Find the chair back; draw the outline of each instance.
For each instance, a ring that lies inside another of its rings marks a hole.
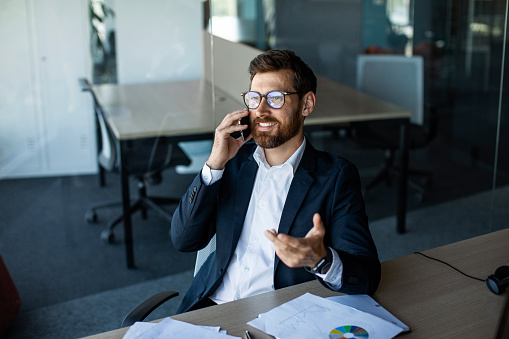
[[[163,169],[174,166],[180,165],[185,166],[190,164],[190,160],[175,142],[169,138],[162,136],[150,139],[129,140],[126,144],[126,155],[128,158],[124,163],[128,172],[133,175],[142,176],[146,178],[155,178]],[[98,137],[98,161],[101,167],[108,171],[118,169],[119,165],[119,155],[118,144],[115,140],[113,132],[107,123],[103,109],[97,99],[95,92],[87,79],[81,78],[79,81],[82,91],[87,91],[91,93],[94,103],[94,108],[98,129],[97,133]],[[153,182],[157,182],[161,179],[154,179]]]
[[[96,117],[99,123],[101,139],[101,149],[99,153],[99,163],[104,169],[108,171],[112,171],[118,167],[118,159],[117,152],[114,139],[112,133],[109,129],[104,119],[103,113],[96,107]]]
[[[207,246],[201,250],[197,252],[197,256],[196,260],[195,265],[194,275],[196,275],[209,256],[215,252],[216,250],[216,235],[214,235]]]
[[[98,128],[97,135],[98,133],[98,164],[106,170],[111,172],[118,167],[118,154],[114,137],[105,120],[104,113],[98,101],[94,91],[88,80],[84,78],[80,78],[79,81],[82,91],[88,91],[92,96],[96,121]]]
[[[411,112],[411,116],[410,121],[415,124],[423,126],[424,122],[424,87],[423,58],[420,56],[407,57],[403,55],[359,55],[357,59],[357,89],[367,94],[384,101],[394,104]]]

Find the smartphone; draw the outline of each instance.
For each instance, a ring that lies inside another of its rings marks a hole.
[[[250,122],[249,115],[244,117],[239,120],[239,124],[243,125],[247,125],[248,127],[240,132],[243,141],[245,142],[250,135],[251,133]]]
[[[238,122],[239,125],[247,125],[249,126],[245,129],[239,132],[237,132],[231,133],[231,136],[236,139],[240,137],[242,137],[242,140],[245,142],[250,135],[251,133],[250,123],[249,119],[249,115],[240,119]]]

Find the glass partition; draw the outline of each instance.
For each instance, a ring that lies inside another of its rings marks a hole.
[[[499,95],[499,101],[497,119],[497,130],[495,154],[494,189],[492,199],[492,204],[493,216],[490,225],[490,229],[497,229],[502,225],[506,225],[509,217],[508,213],[509,209],[507,208],[509,197],[509,191],[507,183],[509,164],[508,156],[509,152],[509,118],[508,113],[509,98],[508,91],[509,79],[507,70],[509,58],[507,52],[507,42],[508,24],[507,7],[506,14],[500,25],[504,34],[503,44],[501,51],[503,59],[501,66],[501,75],[499,75],[501,85]]]
[[[195,257],[177,251],[172,247],[168,232],[170,224],[153,209],[148,209],[146,221],[139,211],[133,213],[134,255],[137,270],[127,270],[123,223],[119,223],[113,230],[115,236],[112,244],[103,244],[111,239],[100,235],[122,210],[120,170],[117,143],[107,147],[111,140],[101,126],[109,125],[117,140],[134,139],[124,144],[123,157],[139,161],[133,166],[144,167],[129,177],[131,204],[141,195],[140,174],[149,195],[180,198],[198,171],[182,164],[180,174],[169,158],[170,146],[161,151],[157,142],[175,134],[170,131],[178,124],[185,130],[200,119],[201,108],[212,108],[211,89],[200,85],[202,60],[201,37],[203,15],[201,1],[160,0],[156,1],[90,0],[0,1],[0,37],[3,43],[0,95],[0,253],[21,295],[21,310],[26,313],[74,299],[192,269]],[[83,90],[78,79],[89,79],[105,113],[105,121],[97,122],[91,92]],[[96,218],[85,219],[88,208],[107,201],[119,202],[97,211]],[[112,159],[106,172],[104,185],[100,186],[99,171],[104,159]],[[212,133],[212,114],[202,117],[209,137]],[[194,165],[202,160],[193,158],[203,150],[189,150]],[[56,334],[62,337],[93,335],[89,333]],[[151,172],[152,164],[166,165],[164,170]],[[176,204],[167,204],[162,207],[172,213]]]
[[[325,82],[357,93],[357,58],[363,54],[421,56],[424,61],[425,128],[434,136],[427,146],[410,152],[410,167],[434,174],[427,186],[424,197],[408,186],[406,235],[396,234],[395,223],[397,194],[396,179],[376,186],[365,199],[370,224],[382,261],[508,227],[509,211],[509,117],[507,33],[508,0],[162,0],[150,1],[98,0],[9,0],[0,3],[0,39],[5,46],[0,71],[0,253],[23,297],[22,310],[26,313],[77,298],[194,269],[194,256],[177,252],[169,242],[169,222],[150,212],[146,220],[138,213],[133,220],[136,270],[126,270],[123,226],[117,227],[116,245],[101,244],[100,233],[121,209],[115,207],[100,215],[97,224],[89,225],[83,215],[95,203],[122,198],[118,169],[107,173],[105,187],[98,183],[99,123],[95,120],[92,96],[81,88],[77,79],[88,78],[102,100],[108,119],[121,139],[148,137],[144,132],[134,137],[131,131],[149,126],[153,138],[168,137],[177,140],[192,164],[169,168],[151,179],[150,194],[180,198],[199,172],[210,152],[212,132],[226,114],[243,106],[240,93],[249,88],[248,63],[256,54],[269,49],[293,49]],[[353,123],[317,125],[305,133],[315,148],[339,154],[358,166],[363,188],[376,176],[385,161],[384,150],[360,148],[351,132]],[[135,176],[129,182],[133,202],[139,187]],[[334,98],[334,92],[319,86],[317,93]],[[141,153],[129,147],[125,154],[133,158]],[[236,45],[235,53],[228,53],[230,43]],[[121,136],[122,128],[133,129]]]
[[[478,208],[477,216],[482,221],[487,210],[493,211],[492,216],[474,226],[478,234],[505,227],[497,217],[504,213],[497,203],[508,199],[509,165],[507,161],[508,129],[504,111],[506,95],[501,81],[504,59],[506,12],[507,1],[412,0],[274,1],[211,0],[208,4],[211,15],[210,19],[205,18],[206,26],[214,37],[256,47],[261,51],[268,49],[291,49],[304,59],[318,75],[352,88],[357,88],[357,57],[362,54],[401,54],[407,56],[422,56],[424,64],[425,128],[434,135],[428,147],[410,152],[410,167],[432,172],[433,176],[427,187],[425,196],[419,196],[410,185],[408,191],[408,213],[421,210],[438,211],[440,206],[452,206],[459,217],[462,213],[461,204],[470,204],[470,213]],[[369,183],[382,165],[385,154],[359,149],[349,137],[348,126],[341,125],[338,129],[325,128],[321,131],[310,131],[307,136],[315,146],[345,156],[359,167],[363,184]],[[366,201],[370,220],[375,221],[393,216],[396,196],[395,187],[381,184]],[[408,223],[409,232],[418,227],[410,216]],[[218,46],[212,45],[212,55],[219,55]],[[232,76],[248,78],[247,71]],[[221,61],[213,57],[211,62],[217,66]],[[459,227],[444,224],[443,227]]]

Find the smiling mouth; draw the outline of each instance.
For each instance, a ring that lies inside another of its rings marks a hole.
[[[269,127],[274,126],[278,123],[259,123],[259,126],[262,127]]]

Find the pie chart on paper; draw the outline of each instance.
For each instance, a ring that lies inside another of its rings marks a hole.
[[[353,326],[341,326],[334,329],[329,333],[329,339],[348,339],[346,338],[353,339],[365,339],[369,338],[369,336],[368,332],[364,329],[360,327],[351,325]]]

